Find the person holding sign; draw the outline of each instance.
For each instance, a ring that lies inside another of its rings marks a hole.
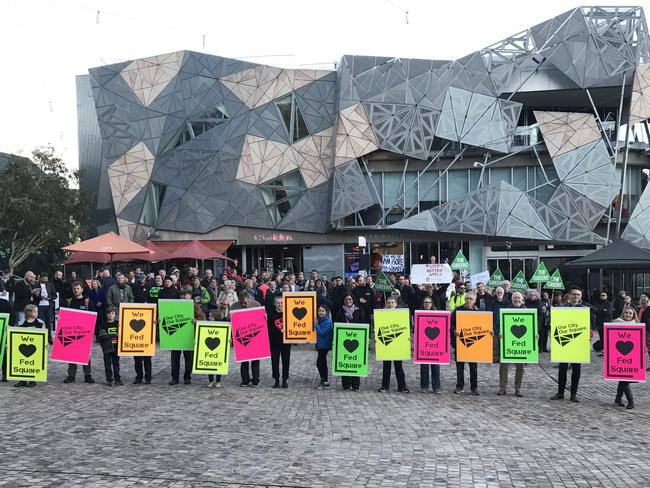
[[[401,360],[394,360],[393,362],[398,388],[398,392],[404,393],[408,393],[410,392],[406,384],[405,376]],[[383,393],[389,390],[391,369],[391,360],[384,360],[383,365],[382,384],[378,391]],[[397,300],[392,296],[386,300],[386,305],[385,309],[397,309]]]
[[[24,320],[17,326],[20,327],[43,329],[47,329],[46,325],[38,316],[39,310],[37,306],[33,304],[27,304],[24,309]],[[36,386],[36,381],[19,381],[12,386],[17,387],[31,387]],[[12,365],[7,365],[10,367]]]
[[[499,389],[496,395],[505,395],[508,381],[508,373],[509,363],[500,360],[499,373]],[[524,364],[520,363],[516,363],[515,380],[515,394],[518,398],[523,396],[521,390],[523,382],[524,370]],[[525,308],[523,295],[519,292],[513,292],[511,300],[512,301],[511,308],[514,309],[521,309]],[[501,313],[500,320],[500,332],[497,334],[500,340],[500,337],[507,332],[503,329],[507,325],[503,319],[503,315]],[[521,337],[515,328],[516,337]],[[522,327],[514,324],[511,328],[518,327]],[[523,329],[524,333],[526,329],[524,325]]]
[[[343,323],[352,323],[359,324],[368,323],[367,319],[362,309],[356,306],[355,299],[351,293],[346,293],[342,299],[342,306],[336,316],[336,322]],[[343,376],[341,377],[343,389],[346,390],[359,391],[360,383],[360,376]]]
[[[254,388],[258,386],[260,379],[260,359],[249,361],[242,361],[240,365],[240,370],[241,380],[240,387],[250,386]],[[241,291],[238,296],[238,301],[233,304],[229,304],[228,306],[231,311],[243,310],[249,308],[254,308],[261,307],[261,304],[257,301],[251,298],[249,292]]]
[[[464,295],[464,303],[455,309],[451,315],[451,325],[450,329],[451,341],[456,357],[457,381],[456,388],[454,391],[455,394],[463,393],[465,384],[464,377],[464,368],[465,362],[458,360],[457,341],[461,335],[456,329],[457,315],[458,311],[479,311],[475,305],[476,296],[473,292],[469,292]],[[470,386],[472,395],[479,395],[478,388],[477,362],[468,362],[470,373]]]
[[[87,311],[89,308],[89,298],[83,296],[83,286],[79,281],[75,281],[72,285],[72,297],[68,299],[68,308]],[[70,383],[75,383],[78,364],[74,363],[68,363],[67,377],[62,382],[68,384]],[[82,369],[84,374],[84,383],[92,384],[96,383],[91,374],[91,362],[89,358],[87,365],[82,365]]]
[[[630,385],[631,381],[618,381],[617,391],[615,399],[615,404],[619,406],[626,406],[626,409],[634,409],[634,401]],[[635,309],[632,307],[625,307],[622,313],[622,316],[614,320],[613,322],[627,324],[638,324],[638,318]],[[625,396],[628,405],[622,404],[622,397]],[[605,341],[603,336],[604,341],[603,346],[605,347],[607,341]],[[624,352],[630,352],[629,351],[622,351]]]
[[[114,381],[116,386],[123,386],[120,374],[120,361],[117,352],[118,324],[114,307],[109,306],[104,309],[104,318],[100,323],[98,335],[99,341],[102,349],[107,386],[112,386]]]
[[[282,358],[282,388],[288,388],[289,369],[290,365],[291,343],[285,344],[283,341],[283,296],[276,296],[274,300],[274,308],[267,315],[267,322],[271,352],[272,374],[274,381],[273,388],[280,388],[280,372],[279,368],[280,358]]]
[[[429,381],[429,377],[431,377],[431,386],[434,394],[439,394],[441,386],[440,373],[440,365],[436,364],[420,364],[420,383],[421,391],[424,393],[428,392]],[[431,311],[436,310],[431,296],[425,296],[421,303],[421,310],[426,311]],[[415,331],[416,335],[419,332]]]
[[[316,325],[317,339],[316,345],[318,356],[316,364],[320,377],[320,383],[317,389],[329,389],[330,385],[328,379],[327,356],[332,347],[333,335],[333,324],[330,315],[330,310],[324,305],[318,306],[317,314],[318,320]]]

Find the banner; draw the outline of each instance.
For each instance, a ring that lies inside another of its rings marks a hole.
[[[500,309],[500,362],[505,363],[538,363],[538,357],[539,351],[537,339],[538,330],[537,317],[537,309],[527,309],[518,308],[514,309]]]
[[[380,361],[385,360],[403,360],[411,358],[410,323],[409,309],[378,309],[374,311],[374,320],[376,348],[376,360]]]
[[[470,280],[472,288],[474,289],[476,288],[478,283],[482,283],[487,286],[487,284],[490,280],[490,276],[489,271],[483,271],[483,272],[475,274],[470,276]]]
[[[400,273],[404,271],[404,255],[384,254],[382,257],[382,262],[381,266],[383,272],[398,272]]]
[[[283,300],[283,343],[316,343],[316,338],[315,324],[316,318],[316,292],[285,292],[282,294]]]
[[[646,382],[646,335],[645,324],[613,323],[604,323],[604,376],[605,380],[629,381]]]
[[[51,360],[87,365],[90,359],[93,338],[95,330],[97,316],[96,312],[65,308],[61,307],[59,311],[59,316],[56,327],[51,356]]]
[[[519,271],[513,279],[511,283],[511,290],[515,291],[524,292],[528,290],[529,288],[528,282],[526,280],[523,271]]]
[[[395,289],[395,287],[388,277],[382,272],[380,272],[377,277],[373,284],[373,291],[384,292],[393,292]]]
[[[470,270],[471,266],[461,250],[459,250],[453,261],[450,265],[451,269],[464,271],[465,270]]]
[[[3,362],[4,354],[6,347],[6,338],[7,328],[9,327],[10,313],[1,313],[0,316],[0,366]]]
[[[503,284],[506,280],[499,268],[497,268],[491,276],[486,286],[493,288],[495,288],[503,285]]]
[[[541,261],[533,274],[533,275],[529,281],[531,283],[544,283],[550,280],[550,275],[543,261]]]
[[[194,350],[194,302],[189,300],[158,299],[158,315],[160,350]]]
[[[251,308],[235,310],[231,310],[230,315],[232,329],[235,361],[238,362],[256,360],[270,357],[270,347],[266,317],[266,312],[264,307]]]
[[[198,321],[195,327],[195,345],[192,373],[213,374],[225,375],[228,374],[229,366],[230,339],[231,325],[226,322],[214,322]]]
[[[334,323],[332,371],[332,375],[355,376],[363,377],[368,376],[369,350],[369,325],[365,324],[343,323]]]
[[[412,284],[450,284],[453,278],[453,273],[449,265],[445,263],[441,264],[416,264],[411,267],[410,278]]]
[[[551,311],[551,361],[563,363],[590,363],[590,309],[587,307],[553,307]]]
[[[493,342],[492,338],[493,324],[492,312],[466,311],[460,310],[456,312],[456,331],[458,335],[456,338],[456,361],[464,362],[492,363],[493,357]]]
[[[155,355],[155,342],[156,336],[154,324],[156,317],[156,304],[149,304],[122,303],[119,308],[118,343],[118,356],[151,356]]]
[[[431,364],[450,364],[450,312],[446,311],[426,311],[416,310],[414,317],[414,344],[413,359],[414,363]]]
[[[47,375],[48,357],[47,353],[48,337],[48,331],[44,329],[17,327],[7,327],[7,379],[19,381],[36,381],[43,382],[47,381]]]

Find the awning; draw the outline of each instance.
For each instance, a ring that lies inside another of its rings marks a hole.
[[[570,269],[619,269],[646,270],[650,269],[650,251],[645,250],[637,247],[625,240],[619,239],[604,247],[587,255],[565,264],[564,267]]]

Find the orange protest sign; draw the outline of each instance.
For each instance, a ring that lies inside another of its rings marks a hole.
[[[153,356],[155,353],[155,348],[156,330],[154,325],[156,317],[156,304],[144,304],[126,303],[120,305],[119,312],[118,347],[118,356]]]
[[[283,343],[316,343],[316,338],[315,324],[316,318],[316,292],[285,292],[283,295]]]
[[[456,345],[457,361],[462,362],[470,362],[491,363],[493,356],[493,317],[492,312],[466,311],[457,310],[456,315]]]

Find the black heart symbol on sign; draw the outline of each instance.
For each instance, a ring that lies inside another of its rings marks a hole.
[[[441,330],[437,327],[426,327],[424,331],[425,335],[431,340],[432,340],[436,339],[439,335]]]
[[[616,348],[622,355],[626,355],[630,353],[634,348],[634,343],[631,341],[617,341],[616,344]]]
[[[206,347],[212,351],[216,349],[219,345],[221,340],[217,337],[211,338],[213,337],[209,337],[205,339],[205,343]]]
[[[293,308],[292,312],[295,317],[299,320],[303,319],[307,314],[307,309],[304,307],[295,307],[297,308]]]
[[[527,331],[527,327],[524,325],[512,325],[511,327],[511,331],[513,335],[517,338],[521,338],[525,335]]]
[[[144,320],[140,320],[132,319],[129,324],[131,329],[135,331],[136,333],[141,331],[145,326],[146,324]]]
[[[34,344],[20,344],[18,348],[21,354],[27,358],[31,356],[36,352],[37,348]]]
[[[343,344],[345,349],[350,353],[354,351],[358,348],[359,344],[359,341],[355,339],[356,340],[345,340]]]

